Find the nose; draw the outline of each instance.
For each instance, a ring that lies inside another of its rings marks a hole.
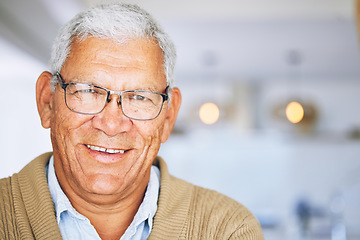
[[[114,136],[121,133],[126,132],[130,130],[133,123],[132,120],[125,116],[122,111],[121,106],[121,97],[117,94],[112,94],[107,98],[107,103],[103,111],[94,116],[92,123],[94,127],[104,132],[109,136]]]
[[[107,103],[110,103],[114,97],[117,97],[115,98],[119,100],[116,100],[118,104],[121,104],[121,95],[117,93],[110,91],[110,93],[108,95],[107,99]]]

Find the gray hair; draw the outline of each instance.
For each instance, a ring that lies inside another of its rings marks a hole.
[[[176,52],[174,44],[169,37],[151,15],[136,5],[120,3],[112,3],[95,6],[78,14],[60,29],[52,47],[50,63],[50,68],[53,74],[60,72],[66,60],[70,53],[71,46],[74,39],[82,40],[89,36],[106,39],[110,39],[120,43],[131,39],[142,38],[155,39],[163,53],[164,65],[164,71],[167,79],[167,83],[171,89],[174,84],[174,70],[176,58]],[[58,78],[52,77],[52,89],[54,90],[58,82]]]

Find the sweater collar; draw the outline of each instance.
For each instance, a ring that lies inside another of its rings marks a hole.
[[[124,235],[133,235],[142,222],[146,222],[149,227],[149,231],[151,231],[153,224],[153,218],[156,212],[160,185],[160,172],[157,166],[152,166],[148,185],[146,189],[143,201],[140,206],[132,222],[127,230]],[[56,215],[57,223],[61,225],[62,218],[62,214],[66,212],[70,213],[75,219],[82,220],[86,220],[87,218],[81,214],[74,208],[69,200],[61,188],[56,176],[54,166],[54,160],[53,155],[50,159],[47,169],[47,173],[48,183],[51,195],[54,203]],[[82,221],[79,221],[79,225]]]
[[[154,239],[179,239],[180,234],[184,229],[187,218],[191,200],[193,195],[193,186],[190,184],[186,184],[186,182],[169,174],[167,165],[163,159],[158,156],[154,161],[153,165],[158,166],[160,170],[161,181],[158,208],[154,220],[154,227],[148,239],[150,240]]]
[[[54,208],[47,182],[45,171],[45,167],[49,160],[51,153],[45,153],[35,159],[27,165],[17,174],[13,175],[14,187],[17,181],[20,191],[14,202],[16,210],[17,219],[24,219],[24,212],[28,219],[17,222],[21,239],[29,239],[28,231],[31,230],[31,238],[40,240],[61,239],[61,235],[56,221]]]
[[[14,176],[14,181],[19,182],[20,192],[21,196],[16,196],[24,202],[23,208],[28,218],[28,223],[18,225],[21,235],[27,236],[21,233],[23,229],[27,229],[31,228],[33,237],[37,239],[61,239],[61,235],[56,220],[54,207],[48,186],[45,171],[45,167],[53,153],[47,153],[40,156],[30,163],[22,170]],[[154,160],[154,165],[159,166],[161,179],[159,199],[158,200],[158,208],[154,218],[153,229],[148,239],[160,239],[164,238],[171,239],[179,239],[180,233],[184,229],[187,215],[193,193],[193,189],[190,184],[183,184],[183,181],[170,175],[166,163],[159,157]],[[20,214],[18,217],[23,218]]]

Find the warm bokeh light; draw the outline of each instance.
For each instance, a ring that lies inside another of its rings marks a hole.
[[[288,120],[292,123],[298,123],[303,119],[304,115],[304,110],[302,105],[298,102],[291,102],[287,105],[286,110],[286,116]]]
[[[206,124],[214,124],[219,118],[220,113],[219,109],[217,105],[213,103],[204,103],[200,108],[199,112],[199,116],[202,122]]]

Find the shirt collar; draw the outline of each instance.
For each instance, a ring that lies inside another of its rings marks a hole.
[[[157,210],[157,205],[160,186],[160,173],[159,168],[153,165],[151,168],[150,178],[145,194],[143,201],[140,206],[132,222],[127,231],[129,234],[136,231],[136,227],[146,220],[149,225],[150,229],[152,229],[153,222],[153,218]],[[67,211],[71,214],[76,218],[83,220],[88,219],[76,211],[71,204],[69,200],[61,188],[58,181],[55,172],[53,155],[49,162],[47,173],[49,189],[52,197],[55,209],[57,222],[60,223],[61,219],[61,214],[66,211]]]
[[[150,179],[147,187],[143,201],[140,206],[132,222],[126,231],[121,239],[129,239],[135,234],[138,229],[139,225],[145,222],[149,227],[149,231],[151,231],[153,224],[153,219],[157,210],[157,205],[159,193],[160,185],[160,172],[159,168],[153,165],[151,169]]]
[[[55,209],[57,222],[60,223],[61,218],[61,214],[66,211],[67,211],[72,215],[77,218],[78,218],[83,220],[87,218],[85,217],[76,211],[71,204],[69,200],[61,188],[58,181],[55,172],[53,155],[50,159],[48,169],[48,183],[50,191],[53,201]]]

